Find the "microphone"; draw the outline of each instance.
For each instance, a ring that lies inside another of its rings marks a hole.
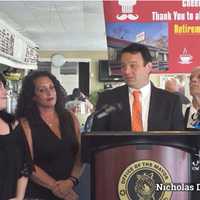
[[[95,116],[98,119],[100,119],[108,115],[113,112],[122,110],[122,104],[120,103],[113,103],[115,104],[111,105],[106,104],[101,108],[98,110],[97,110],[90,115],[87,119],[84,127],[84,131],[87,133],[92,131],[91,130],[94,118]]]
[[[107,105],[105,105],[95,114],[97,119],[100,119],[108,115],[113,112],[122,110],[122,106],[121,103],[116,103],[112,105],[105,104]]]

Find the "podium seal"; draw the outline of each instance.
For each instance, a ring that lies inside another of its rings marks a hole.
[[[159,163],[152,160],[140,160],[129,165],[122,173],[119,179],[118,186],[118,191],[119,199],[122,200],[169,200],[171,199],[172,191],[164,191],[156,190],[156,184],[164,184],[162,185],[172,184],[172,181],[170,175],[164,166],[163,166]]]

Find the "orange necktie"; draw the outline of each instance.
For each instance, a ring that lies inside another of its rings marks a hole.
[[[140,100],[140,96],[141,92],[139,91],[133,91],[132,96],[133,94],[134,99],[132,109],[132,131],[138,132],[143,131],[142,118],[142,109]]]

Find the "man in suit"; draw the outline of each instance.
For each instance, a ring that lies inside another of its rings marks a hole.
[[[100,119],[94,118],[92,129],[94,131],[134,131],[133,126],[133,118],[137,113],[134,109],[133,103],[136,101],[134,96],[132,95],[133,91],[137,91],[140,93],[141,113],[142,127],[141,131],[160,131],[179,130],[183,130],[184,126],[181,105],[180,99],[178,96],[163,90],[157,88],[150,82],[149,78],[152,68],[152,59],[148,48],[144,45],[136,43],[132,43],[132,44],[122,50],[121,55],[121,72],[126,85],[101,93],[97,102],[96,109],[97,110],[101,108],[105,105],[113,105],[116,103],[121,103],[122,109],[118,111],[112,113]]]

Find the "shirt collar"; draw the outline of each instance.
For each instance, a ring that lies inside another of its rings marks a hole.
[[[140,89],[136,89],[134,88],[128,87],[129,89],[129,93],[133,94],[131,93],[136,90],[142,91],[141,92],[141,93],[143,97],[150,93],[151,88],[151,84],[149,80],[149,83],[141,88]]]

